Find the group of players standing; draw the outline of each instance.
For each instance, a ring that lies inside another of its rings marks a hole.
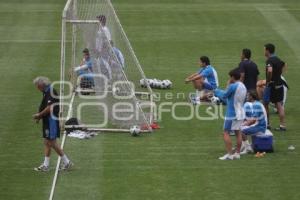
[[[266,80],[258,80],[259,72],[257,65],[251,59],[251,49],[243,49],[241,55],[241,61],[238,67],[230,71],[228,84],[226,90],[222,90],[218,88],[218,80],[216,70],[210,64],[209,58],[205,56],[200,57],[200,64],[201,68],[198,72],[188,76],[185,80],[186,83],[192,82],[196,90],[196,96],[191,100],[195,104],[201,104],[202,101],[206,101],[212,98],[218,98],[227,105],[224,124],[224,134],[223,136],[227,153],[218,159],[223,160],[229,160],[240,159],[240,155],[253,151],[247,137],[249,135],[265,134],[267,129],[271,129],[269,117],[269,105],[271,101],[274,104],[278,113],[280,121],[280,126],[274,130],[281,131],[286,131],[284,106],[287,84],[282,75],[288,65],[275,55],[275,46],[271,43],[264,45],[264,54],[266,58],[266,64],[265,68]],[[230,135],[233,131],[235,133],[237,144],[233,152],[232,145]]]

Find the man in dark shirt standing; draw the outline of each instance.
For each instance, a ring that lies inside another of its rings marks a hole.
[[[49,165],[50,159],[51,149],[52,147],[61,158],[63,162],[61,169],[65,170],[71,168],[73,164],[66,155],[57,143],[55,139],[60,137],[60,130],[58,117],[59,115],[59,102],[58,95],[55,89],[51,87],[51,84],[48,78],[44,77],[36,77],[33,82],[39,91],[43,92],[43,98],[39,108],[39,112],[33,115],[33,119],[38,123],[41,118],[43,123],[43,128],[44,148],[45,158],[43,163],[38,167],[34,168],[35,171],[40,171],[45,172],[49,171]]]
[[[246,48],[242,50],[241,57],[241,61],[239,64],[239,69],[241,73],[241,81],[243,82],[247,89],[247,91],[256,90],[256,86],[258,78],[259,72],[257,65],[252,61],[250,60],[251,56],[251,50]]]
[[[278,129],[277,127],[275,130],[284,131],[286,131],[285,120],[285,113],[284,108],[282,102],[283,102],[284,94],[284,82],[281,77],[283,69],[286,65],[285,62],[284,62],[275,55],[275,46],[272,44],[267,44],[263,47],[265,47],[265,53],[264,53],[267,59],[266,62],[266,89],[265,87],[263,98],[268,117],[268,128],[270,128],[269,117],[269,103],[270,101],[275,104],[276,107],[278,112],[280,121],[280,125]]]

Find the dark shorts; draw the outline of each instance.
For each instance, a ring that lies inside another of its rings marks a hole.
[[[273,103],[283,102],[284,96],[284,85],[281,85],[277,86],[272,86],[270,92],[270,101]]]
[[[55,140],[55,139],[60,137],[60,134],[59,121],[55,119],[51,118],[53,117],[48,117],[45,119],[43,119],[43,138],[47,139],[48,140]]]

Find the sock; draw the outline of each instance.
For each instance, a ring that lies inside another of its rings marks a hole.
[[[197,98],[199,95],[199,90],[196,90],[195,94]]]
[[[47,167],[49,166],[50,161],[50,157],[45,157],[44,160],[44,164],[43,165]]]
[[[250,146],[250,144],[248,140],[247,140],[245,142],[244,140],[244,144],[247,146]]]
[[[66,164],[70,162],[70,161],[66,155],[64,154],[65,155],[61,156],[61,158],[65,165]]]

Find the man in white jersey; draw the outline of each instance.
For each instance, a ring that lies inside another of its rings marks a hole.
[[[106,25],[106,16],[104,15],[100,15],[96,17],[99,21],[102,28],[109,42],[110,40],[111,42],[111,34],[107,26]]]
[[[107,51],[105,51],[105,50],[109,44],[111,40],[111,34],[107,26],[106,25],[106,16],[102,15],[100,15],[96,17],[99,21],[99,29],[97,33],[96,42],[96,51],[98,56],[101,55],[101,57],[107,59]]]

